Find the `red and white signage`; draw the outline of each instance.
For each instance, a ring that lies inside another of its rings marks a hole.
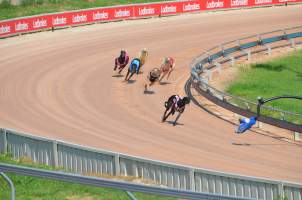
[[[230,7],[233,7],[231,8],[235,7],[239,7],[248,6],[249,3],[248,0],[230,0]]]
[[[197,12],[205,10],[210,10],[243,7],[248,7],[265,5],[276,4],[283,4],[287,2],[302,2],[302,0],[193,0],[191,1],[184,1],[142,4],[127,6],[106,7],[86,10],[68,12],[56,14],[49,14],[45,15],[0,21],[0,37],[26,32],[57,27],[69,26],[81,24],[105,21],[111,21],[125,19],[137,18],[153,16],[167,15],[171,15],[192,12]]]
[[[205,1],[206,5],[205,3],[204,9],[207,10],[218,9],[227,7],[226,6],[226,4],[224,0],[209,0]]]
[[[273,2],[273,0],[255,0],[254,3],[254,5],[259,5],[272,4]]]
[[[183,3],[182,10],[184,12],[194,12],[199,11],[201,10],[201,6],[200,2],[189,2],[187,3]]]

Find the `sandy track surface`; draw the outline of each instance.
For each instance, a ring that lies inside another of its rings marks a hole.
[[[252,34],[292,26],[301,25],[302,17],[302,6],[281,7],[198,14],[94,25],[51,32],[46,32],[1,40],[0,45],[0,95],[0,122],[2,126],[79,144],[165,161],[198,167],[247,175],[302,182],[302,147],[250,132],[239,136],[234,133],[234,126],[209,114],[192,104],[187,109],[179,121],[179,125],[175,127],[168,123],[161,123],[160,119],[164,109],[163,104],[164,100],[174,93],[184,94],[184,85],[189,75],[189,62],[203,50],[225,41]],[[145,46],[149,51],[150,57],[143,69],[144,73],[134,77],[135,82],[127,84],[122,82],[123,78],[112,77],[113,59],[122,47],[127,50],[132,58]],[[169,84],[153,86],[153,94],[143,94],[143,84],[147,73],[152,67],[159,66],[164,56],[175,56],[177,70],[172,75]],[[249,143],[249,146],[234,145],[234,143]]]

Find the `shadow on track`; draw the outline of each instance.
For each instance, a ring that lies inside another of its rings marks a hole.
[[[163,85],[168,85],[172,83],[168,82],[161,82],[158,84]]]
[[[156,93],[153,91],[146,90],[148,91],[144,91],[144,94],[150,95]]]
[[[116,74],[118,75],[113,75],[111,76],[117,78],[124,77],[124,75],[120,74]]]
[[[295,146],[298,144],[289,144],[291,143],[285,144],[271,144],[265,143],[267,144],[263,143],[265,144],[259,144],[245,143],[237,143],[233,142],[232,145],[241,146]]]
[[[129,80],[128,79],[127,84],[132,84],[136,82],[136,80]]]
[[[165,122],[168,122],[166,123],[173,125],[174,121],[169,121],[171,120]],[[185,124],[179,123],[177,121],[176,125],[184,126],[183,125]]]

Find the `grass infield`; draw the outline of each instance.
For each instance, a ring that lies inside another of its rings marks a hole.
[[[256,63],[249,66],[241,66],[240,71],[235,80],[231,82],[226,91],[231,94],[245,98],[255,102],[257,102],[257,97],[261,96],[265,98],[269,98],[275,96],[289,95],[302,96],[302,50],[297,50],[281,57],[262,63]],[[294,112],[302,115],[302,100],[284,99],[280,99],[266,104],[280,109],[286,111]],[[295,123],[302,123],[302,118],[298,119],[293,118],[289,120],[294,120]],[[265,114],[273,114],[274,117],[277,117],[277,113],[267,113]]]

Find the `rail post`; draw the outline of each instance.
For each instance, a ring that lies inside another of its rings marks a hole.
[[[7,152],[7,136],[6,129],[2,129],[2,134],[0,136],[2,136],[0,141],[2,141],[2,145],[1,144],[0,147],[2,146],[3,147],[0,149],[0,153],[6,154]]]
[[[234,66],[235,64],[235,58],[231,56],[229,57],[231,64],[231,66]]]
[[[115,154],[114,157],[115,171],[115,176],[119,176],[120,174],[120,158],[119,154]]]
[[[236,42],[238,47],[241,48],[241,44],[240,39],[236,39],[238,40]]]
[[[219,73],[220,75],[222,72],[222,68],[220,63],[216,62],[215,63],[215,67],[216,65]]]
[[[300,133],[296,132],[293,133],[294,137],[295,142],[296,140],[300,140]]]
[[[247,56],[247,60],[250,61],[251,61],[251,51],[249,49],[247,52],[246,50]]]
[[[257,34],[258,42],[260,46],[262,43],[262,39],[261,34]]]
[[[223,56],[225,56],[225,52],[224,47],[222,44],[220,45],[221,51]]]
[[[245,106],[246,104],[246,109],[249,110],[250,110],[249,102],[248,104],[246,101]]]
[[[284,197],[284,185],[281,181],[278,185],[278,195],[280,198],[281,199],[285,198]]]
[[[53,142],[53,153],[52,151],[53,155],[53,165],[56,169],[58,166],[58,145],[57,141],[53,141],[52,144]]]
[[[265,46],[267,49],[267,54],[270,55],[271,55],[271,47],[269,45],[265,45]]]
[[[280,112],[281,120],[285,120],[285,114],[282,112]]]
[[[295,39],[294,41],[294,39],[290,39],[291,47],[295,49],[296,49]]]
[[[15,188],[13,182],[11,180],[5,173],[1,172],[0,173],[0,174],[6,181],[9,185],[11,190],[11,200],[15,200]]]
[[[206,75],[206,79],[209,81],[213,80],[212,79],[212,75],[211,70],[207,69],[206,71],[205,69]]]
[[[194,169],[190,169],[189,173],[190,181],[190,189],[191,191],[195,191],[195,174]]]
[[[137,200],[137,199],[130,191],[126,191],[127,194],[131,200]]]

